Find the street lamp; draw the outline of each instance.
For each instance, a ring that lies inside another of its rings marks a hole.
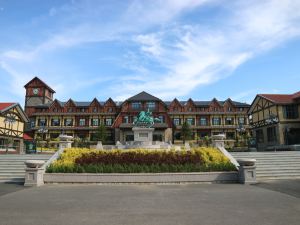
[[[4,122],[6,125],[7,123],[9,128],[8,135],[6,150],[6,154],[8,153],[9,143],[10,140],[9,140],[12,135],[12,127],[13,125],[16,121],[15,115],[11,114],[7,114],[5,117]]]
[[[44,134],[45,134],[49,131],[44,127],[46,126],[42,126],[39,130],[38,128],[38,133],[41,133],[42,135],[42,141],[44,138]],[[42,151],[42,145],[41,147],[41,153]]]

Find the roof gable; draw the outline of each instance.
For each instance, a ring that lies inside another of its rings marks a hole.
[[[41,85],[47,87],[45,88],[49,89],[50,92],[54,93],[56,92],[43,81],[39,78],[37,77],[35,77],[26,84],[23,86],[26,88],[32,84],[33,82],[37,82],[41,84]]]
[[[12,106],[18,104],[16,103],[0,103],[0,112],[7,110],[9,108],[14,107]]]
[[[15,109],[15,114],[17,111],[18,117],[23,118],[21,119],[25,122],[28,122],[29,121],[27,116],[21,107],[18,103],[0,103],[0,114],[5,114],[11,110]],[[6,107],[4,108],[1,107]]]
[[[142,92],[127,99],[127,101],[161,101],[160,99],[144,91],[142,91]]]

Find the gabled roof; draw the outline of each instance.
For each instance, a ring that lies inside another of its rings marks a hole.
[[[160,99],[144,91],[142,92],[141,92],[138,94],[131,97],[126,100],[128,101],[161,101]]]
[[[1,114],[13,108],[16,108],[19,114],[25,122],[28,122],[28,118],[27,116],[20,105],[17,103],[0,103],[0,114]]]
[[[26,89],[33,81],[37,80],[45,86],[50,90],[50,92],[54,93],[56,92],[43,81],[39,78],[37,77],[35,77],[31,80],[25,85],[24,86]]]
[[[7,109],[13,107],[11,106],[18,104],[16,103],[0,103],[0,112],[7,110]]]
[[[300,97],[300,93],[298,92],[294,94],[259,94],[258,96],[262,97],[276,104],[290,104],[294,103],[295,100],[299,97]]]

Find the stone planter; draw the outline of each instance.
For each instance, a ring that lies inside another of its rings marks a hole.
[[[256,160],[254,159],[248,159],[244,158],[242,159],[237,159],[237,161],[239,164],[239,182],[243,184],[252,184],[256,183],[256,164],[255,166]]]

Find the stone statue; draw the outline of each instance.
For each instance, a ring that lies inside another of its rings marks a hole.
[[[156,122],[160,122],[160,119],[158,118],[153,118],[152,114],[153,113],[149,111],[149,109],[145,112],[146,111],[141,111],[138,116],[134,121],[133,123],[135,127],[140,127],[151,128],[154,124]]]

